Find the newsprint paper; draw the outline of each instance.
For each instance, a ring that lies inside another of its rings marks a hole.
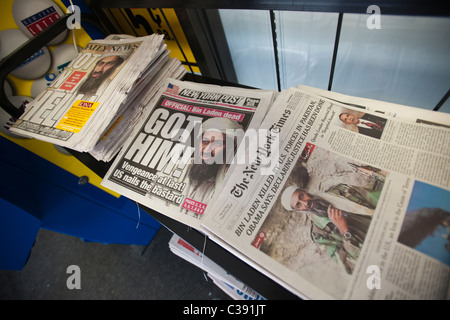
[[[116,115],[128,107],[146,83],[148,69],[166,49],[162,35],[151,35],[127,40],[94,40],[89,43],[52,83],[32,101],[27,105],[24,113],[10,129],[14,133],[41,140],[82,152],[90,151],[97,142]]]
[[[445,299],[449,298],[450,263],[450,130],[441,125],[437,126],[417,123],[386,114],[371,112],[316,95],[305,89],[292,88],[279,94],[260,128],[266,135],[256,135],[248,144],[241,144],[236,155],[256,155],[248,162],[237,162],[230,169],[230,175],[221,192],[213,199],[214,205],[207,208],[202,227],[205,233],[239,257],[301,297],[308,299]],[[444,123],[448,126],[450,122],[443,114]]]
[[[169,78],[160,90],[153,108],[149,108],[127,141],[102,181],[102,185],[163,214],[182,222],[189,226],[199,229],[206,208],[215,192],[220,189],[236,150],[247,129],[257,129],[261,123],[275,97],[275,91],[265,90],[242,89],[201,84]]]
[[[205,271],[209,277],[213,280],[215,284],[231,297],[236,300],[266,300],[266,299],[228,272],[206,256],[200,251],[195,248],[174,233],[169,243],[169,247],[172,252],[182,258]]]

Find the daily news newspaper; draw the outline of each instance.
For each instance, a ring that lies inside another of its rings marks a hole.
[[[229,172],[230,176],[205,213],[202,228],[208,236],[251,265],[301,297],[308,299],[448,299],[450,279],[450,130],[444,127],[450,125],[448,115],[442,114],[438,125],[417,123],[413,120],[365,110],[317,95],[306,89],[293,88],[280,93],[259,129],[265,135],[255,134],[248,144],[241,143],[236,156],[254,155],[249,162],[236,160]]]
[[[239,143],[242,139],[246,130],[258,128],[275,96],[275,91],[233,88],[201,84],[173,79],[167,79],[156,99],[155,107],[149,108],[116,158],[103,180],[102,185],[146,206],[192,227],[199,229],[205,210],[214,194],[220,189]]]
[[[115,116],[131,103],[131,97],[136,97],[137,90],[142,89],[145,82],[141,80],[145,75],[148,68],[166,49],[162,35],[151,35],[127,40],[94,40],[88,43],[84,49],[70,63],[46,89],[27,105],[24,113],[10,129],[13,133],[45,141],[82,152],[91,150]]]

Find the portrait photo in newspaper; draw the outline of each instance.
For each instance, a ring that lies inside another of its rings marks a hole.
[[[345,108],[341,108],[341,112],[336,115],[337,119],[341,122],[343,127],[347,129],[373,138],[380,139],[386,126],[387,119],[377,115],[365,112]]]
[[[135,50],[135,48],[131,48],[123,51],[113,51],[109,52],[107,51],[99,57],[95,64],[86,76],[84,80],[78,88],[78,93],[84,94],[82,100],[89,100],[100,93],[102,93],[115,77]]]

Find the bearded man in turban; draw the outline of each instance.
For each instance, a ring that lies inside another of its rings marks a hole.
[[[186,198],[199,202],[206,205],[211,200],[214,195],[216,190],[219,190],[228,168],[229,161],[233,158],[239,142],[244,134],[243,128],[237,121],[229,119],[216,117],[218,118],[211,118],[202,123],[200,133],[197,137],[195,155],[188,167],[187,178]],[[198,217],[200,217],[187,209],[185,213]]]

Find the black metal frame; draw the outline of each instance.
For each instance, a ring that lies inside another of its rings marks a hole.
[[[202,74],[208,77],[219,79],[230,82],[237,83],[237,78],[234,70],[232,61],[220,18],[217,10],[181,9],[176,9],[177,15],[193,52]]]

